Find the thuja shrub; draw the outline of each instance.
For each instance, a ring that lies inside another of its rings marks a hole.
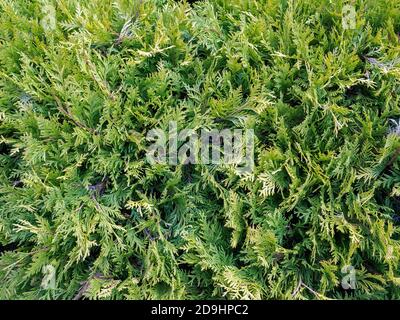
[[[396,0],[347,1],[309,0],[263,0],[175,2],[164,0],[92,0],[0,0],[0,299],[400,299],[399,237],[400,209],[400,54],[400,2]],[[151,129],[167,129],[170,121],[176,121],[179,129],[253,129],[255,134],[254,167],[251,172],[239,173],[234,165],[149,163],[145,157],[150,143],[145,137]]]

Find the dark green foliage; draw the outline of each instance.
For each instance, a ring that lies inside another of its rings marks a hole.
[[[321,0],[288,1],[222,0],[195,2],[104,0],[82,1],[74,0],[0,0],[0,299],[70,299],[75,298],[136,299],[251,299],[400,298],[399,235],[400,213],[400,131],[392,121],[400,119],[400,2],[396,0],[353,1],[357,14],[356,29],[343,30],[342,7],[348,2]],[[154,128],[167,128],[170,120],[177,120],[180,128],[253,128],[256,134],[255,169],[252,174],[240,175],[230,166],[189,165],[151,165],[146,162],[147,132]],[[356,268],[357,289],[347,291],[341,288],[342,267],[350,264]],[[56,289],[42,289],[43,269],[50,264],[56,269]],[[54,31],[43,26],[45,4],[52,4],[57,11]]]

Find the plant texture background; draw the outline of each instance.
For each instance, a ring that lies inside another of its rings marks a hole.
[[[400,85],[400,2],[396,0],[347,1],[337,0],[226,0],[198,1],[193,4],[163,0],[92,0],[0,0],[0,299],[400,299],[400,159]],[[251,174],[238,174],[233,166],[148,164],[145,155],[149,143],[145,138],[149,129],[167,128],[170,120],[177,120],[179,128],[247,128],[256,130],[255,169]],[[354,266],[357,288],[345,290],[341,284],[343,266]],[[342,10],[345,5],[352,5],[356,12],[354,29],[344,28]]]

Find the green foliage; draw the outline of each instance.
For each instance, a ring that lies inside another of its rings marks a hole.
[[[400,136],[392,121],[400,118],[400,2],[396,0],[353,0],[357,15],[355,29],[342,29],[342,9],[347,1],[313,0],[220,0],[195,2],[106,0],[81,1],[77,0],[0,0],[0,299],[304,299],[400,299],[400,160]],[[255,169],[251,174],[240,175],[230,166],[192,165],[150,165],[146,160],[146,133],[153,128],[167,128],[170,120],[177,120],[179,128],[253,128],[256,134]],[[355,291],[341,288],[342,266],[354,266],[358,283]],[[46,266],[55,267],[55,287],[45,289],[42,285]],[[56,18],[55,29],[45,27],[47,5],[55,7]]]

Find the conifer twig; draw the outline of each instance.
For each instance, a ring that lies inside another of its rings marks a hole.
[[[93,134],[97,134],[97,131],[89,127],[88,127],[75,118],[68,110],[63,107],[61,102],[59,98],[54,95],[53,96],[53,97],[57,104],[58,108],[59,111],[66,116],[77,126],[92,133]]]
[[[396,160],[400,155],[400,147],[398,148],[397,148],[393,155],[387,164],[386,164],[385,168],[391,167]]]

